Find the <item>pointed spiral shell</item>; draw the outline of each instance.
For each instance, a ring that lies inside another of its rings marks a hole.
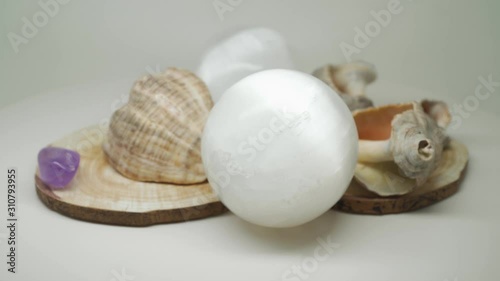
[[[443,149],[446,138],[445,130],[438,126],[435,120],[424,111],[420,103],[413,102],[413,110],[406,111],[394,117],[392,124],[392,128],[390,145],[394,158],[394,162],[399,166],[402,173],[406,176],[417,180],[417,185],[422,185],[439,162]]]

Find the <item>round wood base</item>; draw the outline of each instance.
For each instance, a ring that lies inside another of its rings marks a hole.
[[[468,158],[468,153],[465,145],[455,140],[451,140],[449,147],[443,153],[443,158],[440,164],[424,185],[407,194],[399,196],[382,197],[368,190],[354,178],[346,192],[341,199],[333,208],[337,210],[351,213],[379,215],[400,213],[412,211],[423,208],[443,200],[451,196],[457,192],[460,184],[466,173]]]
[[[401,196],[391,197],[381,197],[364,189],[361,185],[353,180],[347,191],[341,199],[333,208],[337,210],[350,213],[378,215],[403,213],[420,209],[431,205],[441,201],[451,196],[457,192],[460,184],[460,180],[443,187],[423,193],[412,193]]]
[[[154,224],[180,222],[208,217],[220,214],[227,210],[218,199],[207,182],[189,185],[180,185],[134,181],[123,176],[114,170],[107,161],[101,146],[107,133],[96,125],[78,131],[52,144],[52,146],[62,147],[74,150],[80,153],[80,164],[77,174],[70,184],[63,189],[53,189],[43,183],[38,174],[35,176],[36,190],[39,197],[50,209],[73,218],[100,223],[131,226],[145,226]]]

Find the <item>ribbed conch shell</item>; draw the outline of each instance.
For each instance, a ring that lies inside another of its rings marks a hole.
[[[108,135],[103,148],[111,165],[119,172],[127,177],[138,181],[161,182],[184,184],[198,183],[206,180],[201,158],[200,140],[203,128],[209,112],[213,105],[209,92],[204,82],[192,73],[188,71],[175,68],[170,68],[162,73],[142,77],[133,85],[128,103],[114,113],[111,119]]]
[[[317,69],[313,73],[313,75],[324,82],[338,93],[347,105],[351,111],[365,108],[372,107],[373,103],[370,99],[366,97],[365,90],[367,85],[371,83],[375,80],[377,75],[374,66],[366,62],[358,61],[336,66],[334,65],[326,65]]]
[[[425,183],[427,179],[439,163],[444,147],[448,140],[444,130],[451,120],[451,116],[446,105],[442,102],[424,100],[421,104],[417,102],[391,105],[355,111],[353,115],[357,126],[359,137],[359,147],[358,164],[355,174],[356,178],[360,181],[370,190],[384,196],[404,194]],[[375,177],[373,173],[379,173],[386,170],[385,175]],[[373,167],[373,163],[377,163],[377,168]],[[377,177],[377,182],[370,182]],[[381,183],[380,178],[387,178]]]

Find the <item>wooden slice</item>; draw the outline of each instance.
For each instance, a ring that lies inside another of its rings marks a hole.
[[[65,189],[52,189],[40,180],[38,168],[35,178],[37,193],[39,197],[50,209],[73,218],[100,223],[133,226],[143,226],[162,223],[180,222],[208,217],[220,214],[227,210],[218,199],[207,182],[189,185],[180,185],[134,181],[123,176],[114,170],[107,161],[101,147],[107,131],[97,126],[93,126],[76,132],[52,144],[52,146],[67,148],[79,152],[81,157],[79,169],[75,177]]]
[[[465,145],[455,140],[451,140],[448,148],[443,151],[443,155],[439,165],[424,185],[407,194],[400,196],[382,197],[369,191],[359,182],[353,179],[345,194],[333,208],[342,211],[351,213],[381,215],[407,212],[423,208],[445,199],[456,193],[461,182],[465,174],[468,160],[468,152]],[[392,178],[393,184],[396,179]],[[389,176],[387,180],[391,180]]]

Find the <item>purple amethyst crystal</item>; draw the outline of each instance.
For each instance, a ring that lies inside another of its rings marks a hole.
[[[58,189],[63,188],[69,184],[76,174],[80,160],[80,156],[77,152],[63,148],[51,147],[46,147],[41,150],[38,155],[38,161],[41,181],[53,188]]]

